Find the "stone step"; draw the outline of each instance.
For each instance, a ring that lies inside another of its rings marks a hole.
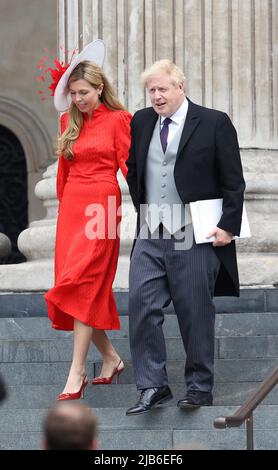
[[[163,450],[180,449],[185,445],[199,445],[205,450],[246,450],[246,431],[236,428],[232,429],[207,431],[197,430],[133,430],[132,432],[129,430],[100,430],[98,435],[99,449],[108,451],[125,450]],[[38,450],[42,449],[43,434],[39,432],[6,433],[4,434],[0,432],[0,450]],[[254,439],[254,450],[277,450],[277,440],[278,428],[274,430],[259,430],[255,432]]]
[[[266,359],[269,358],[278,357],[278,335],[276,336],[268,336],[234,337],[230,337],[220,338],[216,340],[216,344],[218,349],[215,354],[216,357],[220,359],[232,359],[237,358],[241,359],[256,358]]]
[[[232,297],[217,297],[214,299],[217,311],[221,313],[260,312],[277,312],[278,298],[278,289],[252,289],[241,289],[240,298]],[[44,292],[14,293],[10,293],[0,292],[0,317],[30,317],[47,316],[46,304],[43,297]],[[115,292],[115,297],[118,308],[121,315],[127,315],[128,311],[128,291]],[[172,305],[165,310],[170,314],[174,313]]]
[[[55,402],[57,395],[62,391],[64,384],[48,385],[33,385],[7,386],[8,395],[1,408],[4,409],[23,409],[44,408],[49,407]],[[98,408],[130,407],[137,401],[140,394],[136,389],[135,384],[124,384],[97,386],[92,386],[90,383],[85,390],[85,402],[90,406]],[[257,388],[260,383],[252,382],[244,382],[242,383],[216,383],[214,389],[214,405],[241,405]],[[183,383],[175,384],[170,382],[170,386],[175,399],[168,402],[165,406],[176,407],[177,401],[185,395],[185,387]],[[274,389],[264,402],[271,405],[278,405],[278,390]]]
[[[99,421],[99,437],[102,449],[112,450],[121,449],[170,449],[174,446],[196,442],[208,449],[246,449],[246,431],[243,426],[239,429],[217,430],[213,427],[213,419],[217,416],[232,413],[235,405],[239,406],[252,394],[262,380],[277,366],[278,348],[278,289],[244,289],[240,298],[216,298],[215,302],[217,310],[216,323],[214,406],[201,408],[191,413],[179,410],[176,405],[178,400],[184,396],[185,391],[183,375],[185,357],[176,317],[172,305],[165,309],[165,320],[164,327],[168,356],[167,367],[170,385],[175,398],[162,407],[140,417],[125,417],[125,410],[136,402],[139,395],[134,384],[133,370],[131,365],[128,335],[128,292],[119,292],[115,295],[121,318],[121,330],[108,332],[115,346],[125,361],[126,367],[118,385],[88,386],[85,392],[85,403],[96,409]],[[1,405],[0,449],[41,449],[42,437],[40,424],[46,409],[53,405],[67,378],[72,354],[72,332],[51,330],[42,294],[29,293],[25,294],[0,294],[0,371],[8,387],[8,397]],[[255,449],[278,449],[278,388],[276,387],[257,410],[254,417],[255,438]],[[101,356],[92,346],[88,358],[88,375],[90,379],[99,373],[101,366]]]
[[[191,411],[181,410],[176,407],[167,407],[163,405],[155,408],[149,413],[139,416],[128,417],[125,413],[127,408],[121,407],[116,407],[112,410],[100,407],[94,408],[96,412],[100,429],[107,429],[108,426],[114,429],[170,429],[172,428],[184,430],[214,430],[213,423],[216,416],[225,416],[233,414],[239,407],[233,406],[222,406],[202,407],[197,410]],[[41,424],[49,408],[35,409],[3,409],[1,412],[1,425],[2,429],[9,433],[13,433],[16,428],[16,432],[37,432],[41,430]],[[269,429],[278,429],[278,405],[265,405],[261,404],[254,412],[254,430]],[[242,424],[239,429],[246,429],[246,425]]]
[[[58,339],[20,340],[0,340],[0,362],[16,363],[52,362],[68,361],[72,359],[72,338],[56,338]],[[215,340],[215,357],[219,359],[231,359],[274,358],[278,358],[278,335],[276,336],[234,337],[220,337]],[[185,354],[181,338],[166,338],[166,343],[167,357],[171,360],[180,360],[185,358]],[[130,360],[129,338],[116,338],[112,341],[114,346],[123,360]],[[92,360],[101,359],[101,355],[92,343],[88,355],[88,360]]]
[[[216,324],[215,326],[216,336],[265,336],[278,334],[278,313],[271,312],[263,313],[243,313],[221,314],[216,314]],[[0,339],[22,339],[26,340],[41,339],[45,339],[68,338],[72,336],[72,332],[61,331],[52,329],[49,319],[41,317],[37,318],[22,318],[0,318]],[[166,337],[179,337],[180,335],[177,319],[175,315],[165,314],[164,331]],[[123,338],[128,337],[128,316],[121,316],[121,329],[117,331],[108,331],[110,338]]]
[[[54,385],[63,385],[67,377],[70,366],[70,361],[65,362],[55,362],[13,363],[0,363],[0,372],[4,379],[8,385]],[[240,383],[247,382],[261,382],[277,365],[277,359],[226,359],[215,360],[215,383],[225,383],[236,382]],[[170,383],[184,383],[183,370],[184,372],[184,360],[174,361],[169,359],[166,366]],[[125,361],[125,371],[120,376],[120,383],[123,384],[127,383],[134,384],[133,368],[130,361]],[[88,363],[87,371],[89,379],[99,374],[101,367],[101,361]]]
[[[125,417],[125,408],[103,409],[95,409],[99,423],[99,431],[98,435],[101,449],[105,450],[146,449],[144,450],[169,449],[184,444],[197,443],[208,449],[246,449],[246,431],[243,424],[240,428],[221,430],[216,430],[213,426],[213,421],[216,416],[231,414],[237,409],[233,407],[219,407],[215,406],[201,408],[192,412],[183,411],[176,408],[162,407],[154,409],[151,413],[141,416]],[[1,430],[0,435],[1,449],[40,449],[42,444],[41,425],[47,409],[40,410],[34,409],[30,412],[29,410],[3,410],[1,417]],[[254,413],[254,433],[255,449],[277,449],[278,443],[278,406],[261,406]]]
[[[133,430],[132,432],[129,430],[100,430],[98,435],[99,449],[108,451],[125,450],[162,450],[181,449],[183,445],[199,445],[205,450],[246,450],[246,431],[235,428],[227,430],[215,430],[211,431],[193,430],[188,431],[182,430]],[[38,450],[42,449],[43,434],[39,432],[6,433],[4,434],[0,432],[0,450]],[[254,450],[277,450],[277,439],[274,437],[278,434],[278,429],[274,430],[257,430],[254,437]]]

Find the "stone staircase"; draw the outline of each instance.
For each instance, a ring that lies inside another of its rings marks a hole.
[[[256,388],[261,381],[278,365],[278,290],[247,289],[242,291],[241,299],[216,298],[217,314],[216,326],[214,406],[189,412],[176,407],[177,400],[184,395],[183,375],[184,363],[184,353],[178,329],[176,317],[171,307],[166,309],[164,327],[167,346],[169,382],[175,399],[143,416],[125,417],[125,410],[134,404],[138,396],[134,383],[130,356],[128,336],[127,293],[115,293],[120,312],[122,329],[110,335],[126,366],[118,384],[102,386],[88,386],[85,391],[85,402],[96,409],[99,421],[99,439],[101,448],[109,450],[124,449],[168,450],[175,446],[196,442],[208,449],[246,449],[246,431],[244,427],[216,431],[212,422],[216,416],[231,414]],[[52,330],[48,321],[42,294],[0,294],[0,371],[8,387],[8,396],[1,406],[0,449],[40,449],[42,440],[41,423],[44,415],[62,389],[68,373],[72,351],[72,333]],[[278,387],[276,387],[254,413],[254,440],[256,449],[278,449]],[[88,375],[90,379],[99,373],[102,358],[92,345],[88,359]]]

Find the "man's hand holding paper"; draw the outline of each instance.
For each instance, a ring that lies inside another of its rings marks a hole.
[[[214,247],[223,246],[227,245],[227,244],[231,243],[231,242],[233,238],[233,234],[222,229],[218,227],[215,227],[207,236],[206,238],[208,239],[212,237],[214,237],[213,243],[212,243]]]

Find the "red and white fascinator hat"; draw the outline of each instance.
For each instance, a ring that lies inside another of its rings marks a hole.
[[[50,71],[52,76],[53,81],[50,87],[54,93],[54,105],[57,111],[62,112],[67,111],[71,103],[71,99],[68,88],[68,80],[72,72],[79,63],[85,61],[91,61],[101,67],[103,66],[105,55],[105,45],[103,41],[99,39],[93,41],[89,44],[76,56],[72,60],[69,65],[63,66],[59,63],[55,63],[57,68]]]

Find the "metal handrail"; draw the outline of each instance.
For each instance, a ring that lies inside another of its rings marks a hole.
[[[251,397],[247,399],[233,415],[227,416],[219,416],[214,419],[214,427],[220,429],[231,427],[238,427],[246,421],[247,421],[247,450],[254,450],[253,429],[253,412],[257,407],[270,392],[278,383],[278,367],[276,367],[272,373],[265,379],[252,395]]]

